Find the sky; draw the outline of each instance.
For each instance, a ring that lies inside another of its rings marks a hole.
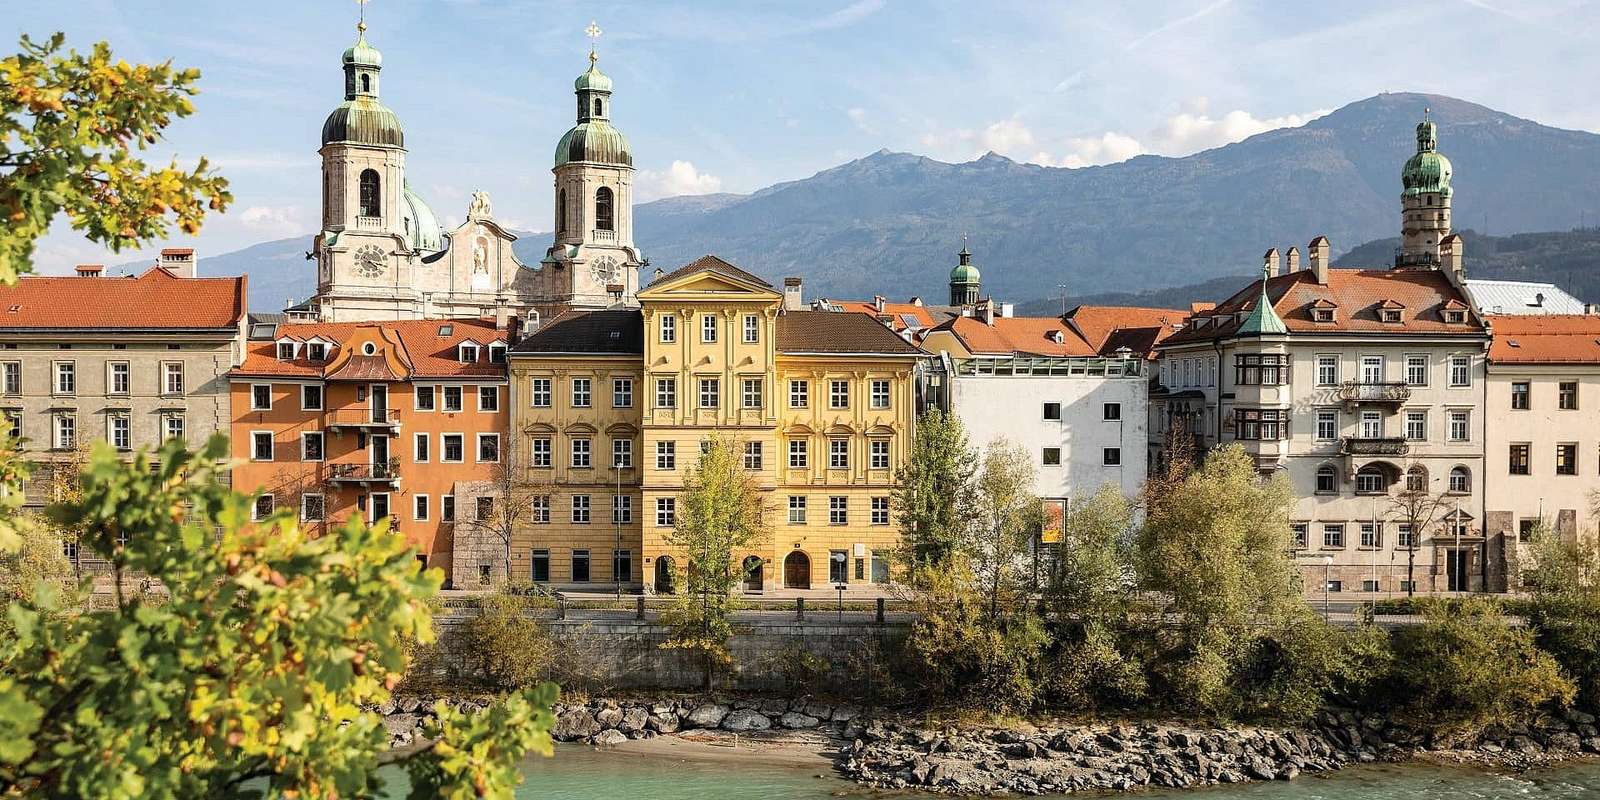
[[[550,230],[553,145],[573,122],[572,81],[586,66],[586,25],[598,23],[600,67],[615,80],[612,118],[633,146],[637,200],[713,192],[745,192],[796,179],[885,148],[959,163],[991,150],[1018,160],[1068,168],[1115,162],[1143,153],[1184,155],[1306,120],[1385,90],[1448,94],[1557,127],[1600,131],[1600,5],[1580,0],[1341,0],[1332,4],[1250,0],[979,2],[975,0],[645,0],[639,1],[373,0],[365,6],[369,42],[383,52],[382,98],[406,128],[408,181],[448,226],[460,223],[474,189],[490,192],[498,220],[521,230]],[[340,53],[354,41],[359,6],[354,0],[56,0],[12,3],[6,14],[17,35],[62,32],[80,49],[102,39],[129,62],[171,61],[202,70],[196,115],[176,122],[146,156],[153,161],[211,159],[231,182],[235,203],[226,214],[209,218],[200,234],[155,245],[197,247],[202,257],[314,231],[319,213],[319,137],[322,120],[343,98]],[[78,262],[127,262],[129,253],[109,254],[58,221],[35,256],[39,272],[65,272]]]

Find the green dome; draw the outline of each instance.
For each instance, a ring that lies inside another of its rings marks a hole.
[[[632,167],[630,150],[626,138],[607,121],[600,119],[589,119],[577,124],[560,139],[555,152],[554,165],[558,167],[571,162],[589,162]]]
[[[383,146],[404,147],[403,130],[396,114],[372,97],[359,97],[344,102],[334,109],[324,123],[321,140],[323,145],[335,142],[344,142]]]
[[[404,205],[402,216],[404,228],[409,234],[409,244],[415,250],[426,252],[434,252],[443,248],[443,239],[442,230],[431,208],[405,183],[403,187],[403,197]]]
[[[381,67],[381,52],[368,44],[364,37],[364,31],[358,35],[358,41],[343,53],[342,60],[344,64],[377,67]]]
[[[958,265],[950,272],[950,283],[980,283],[980,272],[977,267],[969,264]]]
[[[612,80],[601,72],[593,60],[590,67],[575,80],[575,91],[591,91],[610,92],[612,88]]]
[[[1418,124],[1416,130],[1418,150],[1405,164],[1402,171],[1403,196],[1412,196],[1428,193],[1439,193],[1446,196],[1451,194],[1452,167],[1448,158],[1437,152],[1437,126],[1429,120]]]

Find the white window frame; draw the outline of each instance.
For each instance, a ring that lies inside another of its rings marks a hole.
[[[253,383],[250,387],[250,403],[251,411],[270,411],[272,406],[272,384]],[[265,390],[266,396],[266,404],[262,406],[258,394],[261,390]]]
[[[869,439],[869,469],[876,470],[886,470],[891,468],[891,453],[890,440],[883,438]]]
[[[829,457],[828,464],[830,470],[849,469],[849,439],[842,437],[830,437],[829,442]]]
[[[112,361],[107,363],[107,395],[123,397],[131,394],[131,363],[127,361]],[[120,389],[117,385],[119,376],[122,384]]]
[[[431,436],[427,433],[420,432],[414,434],[413,441],[413,463],[429,463],[431,456]]]
[[[18,396],[22,395],[23,380],[22,365],[20,361],[6,361],[0,363],[0,394],[7,396]],[[125,364],[128,362],[119,362]]]
[[[1405,438],[1409,441],[1426,441],[1428,430],[1428,414],[1426,410],[1409,409],[1404,412],[1404,430]],[[1420,415],[1420,436],[1414,436],[1413,424]]]
[[[745,314],[743,318],[743,343],[752,344],[759,342],[759,332],[760,326],[758,314]]]
[[[829,525],[839,526],[848,525],[848,496],[829,495]]]
[[[479,346],[476,342],[463,342],[458,345],[458,363],[469,364],[477,363],[479,356]]]
[[[697,378],[697,385],[697,408],[702,409],[715,410],[720,409],[720,378],[714,377],[710,378]]]
[[[844,410],[849,409],[850,393],[848,379],[830,379],[829,386],[829,410]]]
[[[887,379],[872,379],[869,384],[869,408],[876,410],[890,409],[891,397],[891,382]]]
[[[757,471],[762,469],[764,465],[764,452],[763,443],[759,441],[745,441],[743,449],[743,468],[748,471]]]
[[[529,443],[530,463],[530,468],[548,469],[553,468],[553,437],[545,436],[530,437]]]
[[[632,516],[632,496],[627,494],[613,494],[612,499],[612,524],[631,524]]]
[[[701,343],[717,343],[718,323],[716,314],[701,314]]]
[[[52,430],[52,442],[56,450],[74,449],[77,445],[76,415],[71,413],[57,413],[53,415]]]
[[[633,407],[633,379],[629,377],[618,377],[612,379],[613,387],[613,396],[612,407],[619,409]]]
[[[1470,410],[1462,409],[1450,409],[1447,413],[1447,440],[1451,442],[1471,442],[1471,415]],[[1458,422],[1462,436],[1456,436]]]
[[[77,395],[77,389],[75,361],[69,360],[58,360],[53,363],[53,371],[52,394],[68,396]]]
[[[1345,523],[1323,523],[1322,528],[1322,549],[1345,549],[1347,545],[1347,531]],[[1337,543],[1330,543],[1331,536],[1336,533],[1337,537]]]
[[[500,432],[476,433],[475,463],[501,463],[503,442]],[[495,453],[495,459],[483,459],[483,449],[485,442],[494,441]]]
[[[802,379],[790,379],[789,384],[789,407],[793,409],[807,408],[809,404],[809,381]]]
[[[318,462],[325,461],[327,456],[325,434],[319,430],[317,431],[304,431],[300,434],[301,444],[301,460],[307,462]],[[320,457],[314,458],[309,457],[307,443],[311,438],[315,438],[319,441]]]
[[[440,432],[440,445],[438,455],[438,463],[465,463],[465,432]],[[461,458],[452,459],[448,458],[448,449],[447,444],[452,436],[460,441]]]
[[[275,461],[275,438],[272,431],[252,430],[250,440],[250,460],[263,463]],[[264,458],[259,456],[258,440],[262,435],[266,436],[268,455]]]
[[[1430,372],[1429,357],[1425,354],[1410,353],[1404,356],[1405,381],[1408,386],[1421,387],[1428,387]],[[1413,369],[1419,370],[1420,380],[1413,380]]]
[[[659,326],[659,338],[662,343],[676,343],[676,315],[669,313],[661,315]]]
[[[677,382],[675,377],[656,377],[655,382],[655,409],[677,409]]]
[[[482,413],[498,413],[501,407],[499,385],[478,385],[477,390],[477,410]],[[484,400],[486,396],[493,398],[492,403],[492,407],[485,407]]]
[[[762,409],[762,401],[764,382],[762,378],[742,378],[741,383],[741,409]]]
[[[676,470],[676,441],[657,441],[656,446],[656,470]]]
[[[788,449],[788,465],[790,469],[809,469],[809,453],[808,440],[804,438],[790,438]]]
[[[1339,382],[1339,358],[1337,354],[1317,354],[1315,358],[1315,386],[1336,386]]]
[[[444,413],[459,413],[464,411],[464,387],[460,385],[442,385],[439,390],[441,395],[439,405]],[[455,390],[455,404],[450,403],[451,389]]]
[[[1452,354],[1449,359],[1448,364],[1449,373],[1448,378],[1448,387],[1453,388],[1467,388],[1472,386],[1471,363],[1471,357],[1466,354]],[[1458,368],[1461,378],[1458,382]]]
[[[529,380],[529,407],[536,408],[551,408],[553,401],[553,378],[545,376],[532,376]]]
[[[1385,381],[1387,374],[1387,364],[1384,355],[1369,354],[1358,357],[1358,378],[1362,384],[1379,384]]]
[[[890,497],[874,496],[870,498],[869,519],[869,524],[877,526],[887,526],[890,522]]]
[[[302,384],[300,388],[300,407],[302,411],[323,411],[326,403],[325,392],[325,387],[320,384]],[[317,402],[313,405],[307,405],[307,390],[315,389],[317,392]]]
[[[423,493],[417,493],[413,498],[412,520],[422,522],[429,521],[431,512],[430,503],[430,495]]]
[[[183,361],[163,361],[161,367],[162,383],[161,387],[163,396],[172,397],[182,396],[185,392],[187,384]],[[176,379],[176,388],[174,388],[174,375]]]
[[[669,497],[657,497],[656,502],[656,527],[673,527],[675,523],[675,498]]]
[[[592,440],[588,437],[573,437],[569,442],[569,469],[592,469]],[[580,454],[582,463],[580,463]]]
[[[1338,439],[1339,423],[1339,413],[1337,409],[1331,408],[1320,408],[1315,410],[1314,437],[1316,441],[1325,442],[1333,441]],[[1324,435],[1324,424],[1326,424],[1326,431],[1327,435]]]
[[[175,438],[186,439],[186,417],[182,414],[170,413],[163,416],[162,422],[163,434],[163,441]]]
[[[789,495],[787,503],[787,524],[794,525],[807,525],[807,497],[803,495]]]
[[[131,419],[127,414],[115,413],[107,416],[108,435],[107,439],[114,448],[120,450],[131,450]],[[120,432],[117,423],[121,423]],[[122,441],[118,442],[119,434]]]
[[[586,377],[574,377],[571,382],[571,408],[592,408],[592,399],[593,387],[592,378]]]
[[[551,521],[551,495],[538,495],[530,498],[530,524],[548,525]]]
[[[629,437],[617,437],[612,439],[612,467],[626,469],[633,468],[633,439]]]
[[[592,520],[592,503],[590,494],[573,494],[571,498],[569,518],[572,524],[590,524]]]
[[[301,493],[299,515],[300,520],[304,522],[318,522],[325,521],[327,516],[326,501],[325,494],[318,492]],[[307,512],[307,501],[312,498],[316,498],[319,502],[321,506],[319,515],[315,517],[310,516]]]
[[[416,385],[413,390],[413,406],[415,411],[422,412],[432,412],[438,409],[440,391],[440,387],[432,385]],[[425,407],[421,401],[425,395],[428,399],[428,403]]]
[[[1384,428],[1382,412],[1368,410],[1360,413],[1360,433],[1362,438],[1370,439],[1383,438],[1384,434]]]

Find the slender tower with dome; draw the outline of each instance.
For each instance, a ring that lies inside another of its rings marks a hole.
[[[1395,267],[1435,268],[1441,264],[1440,244],[1451,232],[1452,167],[1449,159],[1437,151],[1437,127],[1425,110],[1424,120],[1416,126],[1417,151],[1405,164],[1402,171],[1402,215],[1401,244],[1395,259]]]
[[[964,240],[963,247],[958,255],[958,263],[951,271],[949,278],[950,302],[951,306],[973,306],[979,302],[981,291],[981,277],[979,269],[972,264],[972,256]]]

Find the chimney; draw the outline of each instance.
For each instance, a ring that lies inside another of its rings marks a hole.
[[[432,292],[422,292],[422,304],[421,315],[423,319],[432,319]]]
[[[1275,276],[1280,274],[1281,263],[1279,251],[1275,248],[1271,248],[1264,254],[1265,270],[1269,275]]]
[[[785,277],[783,281],[783,310],[787,311],[802,310],[804,306],[802,290],[802,279],[798,277]]]
[[[104,272],[104,264],[80,264],[76,266],[76,274],[81,277],[101,277]]]
[[[883,313],[885,307],[886,299],[881,295],[875,295],[873,299],[874,308],[877,313]]]
[[[1309,269],[1313,272],[1316,282],[1321,285],[1328,285],[1328,271],[1330,267],[1330,256],[1331,246],[1326,236],[1318,236],[1308,244],[1309,262]]]
[[[1000,305],[1000,316],[1004,318],[1010,318],[1014,316],[1014,305],[1011,303],[1004,303]]]
[[[1463,262],[1464,252],[1464,242],[1459,234],[1450,234],[1440,241],[1439,246],[1441,267],[1458,282],[1465,278]]]
[[[654,280],[657,281],[664,277],[665,273],[664,269],[657,267],[654,272]]]
[[[523,338],[530,336],[537,332],[541,328],[542,320],[541,315],[537,309],[530,309],[527,313],[521,326],[521,334]]]
[[[504,300],[498,302],[495,308],[494,315],[495,327],[497,331],[504,331],[508,329],[510,315],[509,310]]]
[[[1300,270],[1300,252],[1297,246],[1291,246],[1287,252],[1286,260],[1284,266],[1283,274],[1289,274]]]
[[[178,277],[191,278],[196,276],[196,268],[194,250],[190,248],[164,248],[159,252],[158,266],[162,267]]]
[[[992,327],[994,323],[995,313],[995,305],[992,299],[987,299],[982,303],[981,307],[983,318],[985,324]]]

